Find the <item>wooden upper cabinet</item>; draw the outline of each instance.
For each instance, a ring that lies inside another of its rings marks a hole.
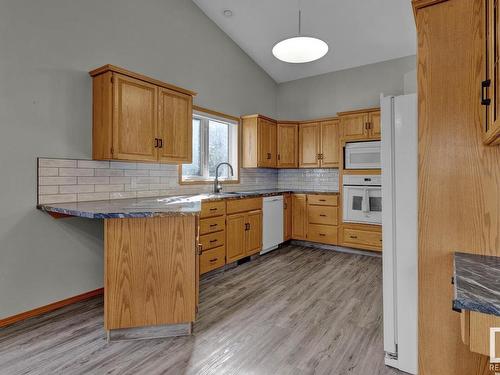
[[[500,19],[500,12],[498,0],[486,0],[486,20],[485,25],[486,27],[485,34],[487,38],[484,54],[487,61],[485,79],[482,83],[482,93],[481,104],[485,107],[486,111],[483,121],[483,138],[485,144],[496,145],[500,145],[500,65],[500,47],[499,43],[500,31],[499,25]]]
[[[163,161],[181,162],[191,162],[192,156],[192,97],[175,91],[163,88],[159,88],[158,134],[160,141],[160,146],[158,149],[159,155],[159,159]]]
[[[307,196],[304,194],[292,194],[292,238],[302,240],[306,239],[307,235]]]
[[[322,168],[330,168],[339,166],[339,141],[340,143],[339,135],[339,122],[338,118],[333,120],[325,121],[320,123],[321,131],[321,145],[320,160]]]
[[[379,139],[381,136],[381,114],[380,110],[375,112],[370,112],[369,115],[369,123],[370,137],[375,139]]]
[[[319,122],[301,123],[299,129],[299,168],[327,168],[338,167],[339,161],[339,120],[335,118]]]
[[[93,159],[100,160],[125,160],[175,162],[191,162],[192,134],[192,99],[195,93],[112,65],[106,65],[89,73],[93,80]]]
[[[342,130],[342,135],[344,139],[363,139],[367,138],[368,134],[367,127],[368,119],[368,115],[365,113],[356,113],[354,114],[340,115],[340,122]]]
[[[275,121],[260,115],[242,116],[242,167],[247,168],[275,168],[277,165],[277,126]]]
[[[380,109],[377,108],[373,109],[359,110],[339,113],[341,133],[344,140],[359,140],[380,139],[381,134],[380,113]]]
[[[277,167],[282,168],[298,168],[298,123],[277,123]]]
[[[320,123],[304,123],[300,124],[299,131],[299,168],[320,168]]]
[[[129,77],[119,74],[113,74],[112,78],[113,82],[113,153],[117,159],[126,160],[155,160],[157,157],[157,149],[155,146],[155,138],[157,123],[157,112],[156,108],[157,100],[157,86]]]

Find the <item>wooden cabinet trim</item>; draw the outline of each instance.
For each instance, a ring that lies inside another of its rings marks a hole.
[[[196,96],[198,94],[196,92],[189,90],[170,84],[164,82],[141,74],[133,72],[129,70],[110,64],[106,64],[89,72],[90,77],[95,77],[101,74],[108,72],[112,72],[117,73],[158,86],[162,87],[192,96]]]

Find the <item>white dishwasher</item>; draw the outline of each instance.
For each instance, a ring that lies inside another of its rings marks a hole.
[[[283,242],[283,234],[284,230],[283,225],[283,219],[284,215],[283,206],[283,195],[267,197],[263,197],[263,246],[261,254],[263,254],[275,249]]]

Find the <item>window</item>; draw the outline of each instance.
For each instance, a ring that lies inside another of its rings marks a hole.
[[[182,182],[213,181],[215,177],[215,170],[217,165],[222,162],[229,162],[233,167],[234,175],[230,176],[230,169],[226,166],[219,167],[219,180],[238,181],[238,124],[236,121],[200,112],[193,113],[192,160],[192,164],[182,164]]]

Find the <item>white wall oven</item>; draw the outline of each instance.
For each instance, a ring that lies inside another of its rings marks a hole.
[[[345,169],[351,170],[362,169],[381,169],[381,141],[371,141],[369,142],[354,142],[346,143],[345,148]]]
[[[343,180],[343,221],[349,223],[378,224],[382,224],[382,204],[381,179],[381,175],[344,175]]]

